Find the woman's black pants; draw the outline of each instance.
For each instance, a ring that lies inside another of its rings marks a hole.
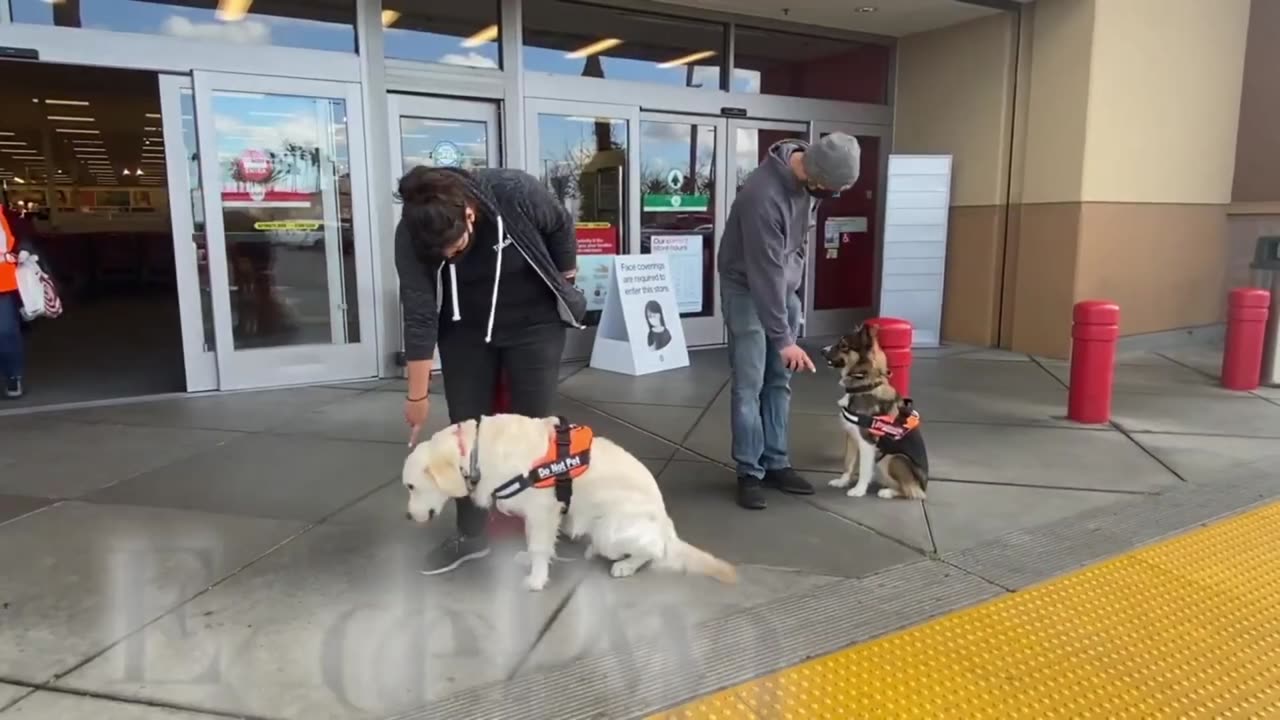
[[[562,324],[530,326],[495,338],[493,343],[486,343],[481,331],[459,326],[441,328],[438,345],[440,352],[445,393],[451,424],[471,420],[493,413],[499,376],[505,372],[510,399],[509,412],[532,417],[552,417],[566,330]],[[456,501],[457,529],[464,537],[477,537],[484,534],[488,511],[478,507],[467,497]]]

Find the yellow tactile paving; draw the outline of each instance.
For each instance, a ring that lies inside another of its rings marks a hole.
[[[1045,583],[785,670],[653,717],[665,720],[927,718],[1001,719],[1090,718],[1280,718],[1280,503],[1256,510],[1086,568]]]

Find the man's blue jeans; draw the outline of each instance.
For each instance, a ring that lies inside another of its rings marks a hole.
[[[722,307],[728,335],[731,370],[731,418],[732,452],[739,476],[762,478],[765,471],[790,467],[788,444],[791,371],[785,367],[779,351],[768,339],[749,290],[722,281]],[[789,292],[787,303],[788,322],[793,335],[798,333],[802,302],[796,294]]]
[[[20,320],[20,301],[18,293],[14,292],[0,292],[0,380],[22,376],[24,370],[23,343]]]

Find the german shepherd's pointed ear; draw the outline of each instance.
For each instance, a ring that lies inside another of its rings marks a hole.
[[[877,325],[863,324],[863,329],[869,339],[874,342],[878,342],[879,326]]]
[[[443,431],[429,441],[427,450],[428,454],[425,471],[444,494],[454,498],[460,498],[469,494],[460,466],[462,459],[458,456],[457,445],[453,437],[453,432]]]

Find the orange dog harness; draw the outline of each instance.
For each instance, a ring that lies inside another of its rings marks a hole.
[[[492,494],[497,499],[509,499],[529,488],[555,488],[556,498],[562,505],[562,510],[567,511],[572,495],[572,481],[587,471],[589,467],[594,434],[590,427],[572,424],[561,416],[549,441],[548,450],[527,473],[513,478],[495,488]]]

